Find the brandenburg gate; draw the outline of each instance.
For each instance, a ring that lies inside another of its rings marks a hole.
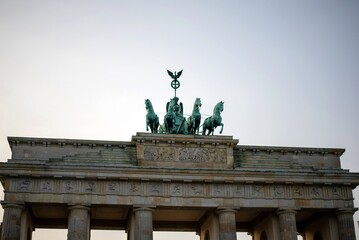
[[[355,240],[353,216],[354,212],[352,189],[359,185],[359,174],[340,168],[340,158],[344,149],[255,146],[237,145],[238,141],[230,136],[216,136],[137,133],[129,142],[13,137],[8,138],[12,153],[11,159],[0,164],[1,181],[5,191],[5,199],[1,202],[4,212],[1,240],[30,239],[35,228],[67,228],[69,240],[81,240],[90,239],[90,229],[118,229],[127,231],[128,240],[152,240],[152,231],[196,231],[200,240],[235,240],[237,231],[249,232],[255,240],[295,240],[299,232],[305,240]]]
[[[12,153],[11,159],[0,163],[0,179],[5,191],[4,198],[1,202],[4,212],[1,228],[1,240],[31,240],[33,231],[37,228],[60,228],[68,230],[68,240],[90,240],[90,229],[126,230],[128,240],[153,240],[153,231],[195,231],[201,240],[236,240],[236,232],[248,232],[254,240],[296,240],[299,233],[305,240],[355,240],[353,214],[358,209],[354,208],[352,191],[359,183],[359,173],[353,173],[341,168],[340,156],[344,153],[344,149],[259,146],[244,146],[231,136],[213,135],[215,127],[221,126],[221,133],[224,125],[220,116],[224,104],[221,100],[214,108],[213,115],[204,120],[202,134],[199,135],[201,101],[197,97],[192,114],[187,120],[183,114],[183,106],[176,94],[176,90],[180,85],[178,79],[183,71],[176,73],[168,72],[172,79],[171,86],[175,89],[175,97],[167,103],[164,124],[160,125],[150,100],[146,99],[146,126],[151,129],[151,133],[138,132],[128,141],[111,141],[16,137],[7,137]]]

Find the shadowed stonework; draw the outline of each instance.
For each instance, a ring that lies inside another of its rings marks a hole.
[[[130,240],[152,239],[152,230],[196,231],[202,239],[236,239],[236,231],[249,232],[255,240],[265,239],[296,239],[298,231],[307,240],[320,235],[324,239],[355,240],[353,214],[356,210],[353,204],[352,189],[359,185],[359,174],[341,168],[340,156],[344,153],[344,149],[285,147],[257,146],[248,146],[238,145],[238,141],[230,136],[216,136],[138,133],[129,141],[110,141],[8,137],[13,156],[8,161],[0,164],[0,175],[5,191],[2,239],[28,239],[35,228],[68,228],[68,239],[90,239],[89,229],[119,229],[126,230]]]

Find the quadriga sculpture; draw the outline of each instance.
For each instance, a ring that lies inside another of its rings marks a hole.
[[[222,133],[224,125],[222,122],[221,112],[224,110],[224,102],[222,101],[215,105],[213,112],[213,115],[205,119],[204,123],[203,124],[203,129],[202,134],[205,135],[207,130],[208,130],[208,134],[207,135],[211,134],[214,135],[214,130],[217,126],[221,126],[220,134]]]
[[[159,122],[159,118],[158,117],[155,113],[151,102],[149,99],[146,99],[145,102],[145,106],[147,111],[146,118],[146,131],[150,130],[148,128],[150,127],[152,133],[158,133]]]

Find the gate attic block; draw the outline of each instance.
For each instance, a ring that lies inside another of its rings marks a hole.
[[[90,229],[117,229],[126,230],[129,240],[152,239],[152,232],[156,230],[175,231],[196,231],[201,239],[236,239],[235,231],[246,231],[252,234],[254,240],[260,240],[264,235],[269,239],[294,239],[298,232],[304,236],[306,240],[310,240],[319,234],[325,239],[355,240],[353,215],[356,210],[353,204],[352,190],[359,184],[359,173],[353,173],[341,168],[340,158],[345,149],[256,146],[237,145],[239,141],[230,136],[210,136],[138,133],[129,141],[111,141],[10,137],[8,139],[12,152],[12,157],[6,162],[0,163],[0,176],[5,192],[3,203],[4,215],[2,226],[2,239],[28,239],[35,228],[68,228],[68,239],[90,239]]]

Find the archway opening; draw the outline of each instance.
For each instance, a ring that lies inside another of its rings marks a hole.
[[[210,240],[210,237],[208,229],[205,234],[205,240]]]
[[[261,235],[260,236],[260,240],[267,240],[267,236],[265,231],[262,231]]]
[[[321,233],[318,231],[314,234],[313,240],[323,240]]]

